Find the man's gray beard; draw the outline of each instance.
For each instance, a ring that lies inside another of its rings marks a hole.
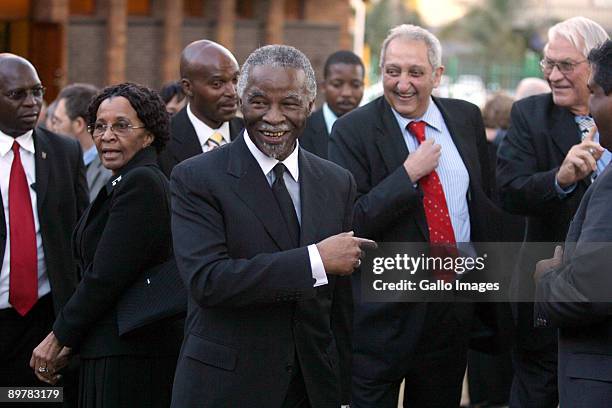
[[[274,159],[280,160],[284,155],[288,156],[292,150],[293,141],[288,140],[280,144],[269,144],[262,141],[262,149],[265,154],[270,157]]]

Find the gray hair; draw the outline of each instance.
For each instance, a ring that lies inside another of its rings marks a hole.
[[[401,38],[414,41],[423,41],[427,47],[428,59],[433,71],[442,65],[441,57],[442,53],[442,48],[439,40],[433,34],[419,26],[408,24],[402,24],[391,29],[388,35],[385,39],[382,45],[380,57],[380,67],[383,68],[385,54],[388,46],[391,41],[397,38]]]
[[[597,23],[587,18],[579,16],[568,19],[556,24],[548,29],[548,41],[550,42],[556,36],[562,37],[566,39],[579,51],[587,58],[590,50],[599,46],[606,41],[609,37],[606,31]]]
[[[305,87],[309,98],[308,102],[312,102],[316,97],[317,84],[314,71],[308,58],[300,51],[294,47],[283,45],[269,45],[258,48],[251,53],[243,65],[238,81],[237,87],[239,96],[242,98],[247,85],[249,81],[249,76],[254,66],[268,66],[288,68],[292,68],[303,71],[306,77],[305,82]]]

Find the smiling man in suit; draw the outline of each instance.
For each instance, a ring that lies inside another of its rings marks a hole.
[[[550,28],[540,67],[553,92],[525,98],[513,105],[509,130],[498,150],[497,179],[502,206],[509,212],[527,217],[525,238],[512,279],[512,291],[517,294],[532,296],[535,290],[532,274],[536,263],[541,259],[541,246],[531,246],[528,242],[549,242],[551,253],[556,243],[564,241],[570,223],[592,179],[604,169],[612,155],[598,144],[598,133],[588,135],[594,124],[589,114],[589,90],[587,84],[591,70],[587,58],[589,50],[609,39],[606,31],[594,21],[581,17],[574,17]],[[516,339],[512,353],[514,373],[510,402],[511,408],[554,408],[558,405],[557,376],[557,347],[556,332],[550,328],[534,327],[533,303],[524,302],[512,305],[516,326]]]
[[[71,235],[76,222],[89,202],[81,149],[76,140],[62,137],[41,128],[34,129],[42,104],[44,89],[34,68],[28,60],[12,54],[0,54],[0,190],[3,204],[2,219],[0,226],[0,251],[3,261],[0,273],[0,359],[0,386],[43,386],[28,368],[32,349],[45,338],[59,312],[74,290],[77,278],[76,269],[71,250]]]
[[[316,95],[316,82],[310,62],[300,51],[290,46],[272,45],[257,49],[246,59],[238,86],[246,128],[237,140],[212,152],[189,159],[176,167],[171,178],[174,247],[178,266],[190,294],[186,333],[177,368],[173,391],[173,407],[238,407],[335,408],[349,400],[350,338],[351,287],[348,275],[359,266],[363,248],[375,243],[354,236],[350,230],[355,184],[347,171],[302,149],[297,140]]]
[[[188,105],[173,116],[171,122],[171,139],[159,158],[159,163],[163,172],[169,177],[175,165],[188,158],[214,149],[233,140],[243,128],[243,121],[235,116],[238,108],[238,99],[236,88],[239,71],[238,62],[228,49],[214,42],[207,40],[198,40],[188,45],[182,52],[180,63],[181,84],[188,101]]]
[[[364,93],[364,79],[365,69],[362,61],[357,55],[350,51],[337,51],[328,57],[324,66],[324,79],[322,83],[322,88],[325,98],[325,102],[322,108],[312,114],[308,119],[304,130],[300,138],[300,143],[303,148],[323,158],[328,158],[328,142],[334,122],[340,117],[358,107]]]
[[[381,55],[384,95],[338,119],[332,132],[329,150],[330,159],[351,171],[356,180],[358,197],[354,209],[354,231],[360,236],[382,242],[428,242],[432,244],[452,244],[487,240],[491,205],[488,198],[490,177],[484,127],[478,106],[464,101],[431,97],[432,90],[438,86],[444,68],[441,64],[441,47],[437,38],[419,26],[402,25],[391,30],[382,47]],[[353,340],[353,407],[396,408],[400,384],[405,379],[404,405],[410,407],[458,407],[460,398],[462,379],[465,371],[468,337],[473,308],[471,304],[427,303],[373,303],[362,301],[360,275],[354,277],[355,318]]]

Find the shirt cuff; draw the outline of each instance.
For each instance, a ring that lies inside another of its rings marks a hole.
[[[311,268],[312,276],[315,281],[314,287],[316,287],[328,284],[327,276],[324,267],[322,259],[318,250],[315,244],[307,246],[308,249]]]
[[[555,176],[554,182],[555,186],[555,192],[556,190],[558,196],[562,199],[566,197],[575,190],[577,184],[576,183],[572,184],[564,189],[559,185],[557,180]]]

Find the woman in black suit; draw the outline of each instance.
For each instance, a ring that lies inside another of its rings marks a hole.
[[[99,193],[78,223],[73,236],[74,250],[82,272],[81,281],[75,292],[56,319],[53,330],[33,352],[31,365],[41,379],[51,383],[58,380],[57,371],[63,366],[72,350],[78,350],[81,360],[79,395],[79,407],[169,407],[174,371],[182,337],[182,321],[160,323],[123,336],[118,335],[117,304],[122,295],[145,270],[166,261],[172,254],[167,180],[157,166],[157,155],[169,139],[168,118],[164,104],[156,92],[136,84],[126,83],[107,87],[89,105],[90,130],[102,162],[113,174],[110,181]]]

